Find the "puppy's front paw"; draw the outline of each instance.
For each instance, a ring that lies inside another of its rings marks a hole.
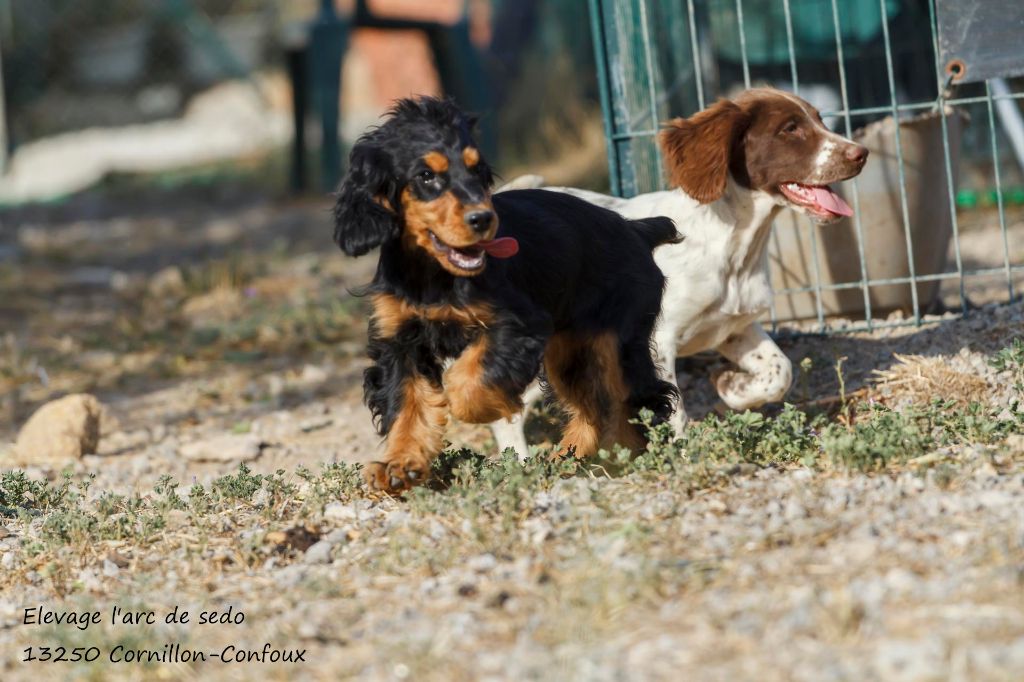
[[[364,469],[364,475],[369,489],[398,495],[416,485],[422,485],[428,478],[429,468],[425,463],[409,461],[392,461],[388,462],[372,462],[367,464]]]
[[[713,377],[714,384],[719,395],[725,403],[734,409],[744,409],[734,407],[734,405],[741,404],[750,399],[746,395],[751,392],[751,387],[753,379],[747,372],[727,370]]]

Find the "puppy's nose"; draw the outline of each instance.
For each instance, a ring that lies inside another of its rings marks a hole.
[[[493,211],[487,210],[479,210],[465,214],[465,223],[476,233],[484,233],[492,226],[495,216]]]
[[[862,165],[866,160],[869,154],[868,148],[858,144],[851,144],[845,151],[846,158],[851,161]]]

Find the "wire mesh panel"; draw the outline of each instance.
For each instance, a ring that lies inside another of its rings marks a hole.
[[[695,94],[702,86],[697,74],[688,21],[691,16],[680,2],[669,0],[624,0],[611,3],[593,2],[593,21],[599,58],[607,65],[600,75],[605,107],[613,193],[628,196],[657,187],[661,176],[661,157],[654,138],[660,123],[672,112],[690,111],[700,106],[700,98]]]
[[[771,85],[799,94],[820,109],[828,126],[867,145],[873,154],[863,174],[842,187],[855,217],[821,227],[787,210],[776,222],[768,255],[776,293],[770,321],[812,320],[821,331],[919,324],[926,314],[1013,299],[1024,277],[1024,125],[1021,82],[999,78],[959,86],[937,59],[939,12],[969,12],[972,4],[927,0],[589,0],[608,143],[612,192],[623,197],[666,188],[656,136],[661,124],[674,116],[688,116],[714,101],[750,86]],[[1024,14],[1012,1],[1002,16]]]

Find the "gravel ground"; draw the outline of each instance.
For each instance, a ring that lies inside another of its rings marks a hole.
[[[86,498],[92,506],[106,490],[156,501],[160,478],[170,474],[185,499],[192,484],[210,485],[245,461],[256,474],[281,471],[305,506],[270,503],[267,489],[206,514],[161,508],[159,531],[140,535],[52,542],[47,529],[57,512],[0,517],[0,676],[4,679],[200,679],[787,680],[1020,680],[1024,671],[1024,437],[1013,433],[984,443],[961,443],[867,474],[827,465],[733,463],[706,481],[650,472],[529,479],[512,492],[464,487],[422,492],[405,501],[371,497],[355,486],[324,497],[296,475],[296,467],[370,460],[379,446],[359,397],[366,307],[347,292],[368,279],[373,262],[344,260],[329,244],[325,203],[252,202],[244,188],[211,197],[174,196],[156,211],[145,197],[124,197],[115,205],[86,197],[68,206],[7,212],[0,223],[0,390],[7,419],[0,422],[0,469],[12,468],[16,431],[40,404],[65,393],[90,392],[106,406],[99,450],[67,464],[75,482],[94,474]],[[929,318],[926,325],[856,335],[783,337],[782,346],[795,363],[810,358],[789,399],[835,418],[845,396],[900,407],[977,394],[986,407],[1009,414],[1016,398],[1012,370],[997,370],[990,361],[1024,329],[1024,304]],[[148,666],[23,663],[28,646],[152,647],[173,641],[213,651],[231,645],[306,650],[304,664],[155,663]],[[58,611],[134,606],[164,614],[173,608],[242,610],[243,625],[40,627],[23,624],[24,608],[37,605]],[[688,411],[698,418],[715,411],[708,378],[720,365],[713,358],[686,360]],[[455,425],[452,442],[489,452],[492,446],[485,428]],[[984,258],[992,229],[965,233],[965,253]],[[530,428],[536,440],[548,437],[553,416],[543,409]],[[29,462],[30,478],[57,480],[57,467]],[[1006,297],[995,289],[970,292],[977,303]]]

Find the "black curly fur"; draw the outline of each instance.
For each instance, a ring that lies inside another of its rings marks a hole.
[[[448,99],[421,98],[398,101],[383,124],[360,138],[351,153],[350,166],[336,198],[334,239],[348,255],[358,256],[380,245],[379,264],[368,293],[390,295],[414,305],[465,308],[487,304],[495,317],[485,328],[411,317],[392,337],[384,338],[374,322],[370,324],[368,353],[373,364],[364,374],[364,395],[380,433],[386,436],[403,406],[403,383],[417,375],[440,387],[443,360],[458,357],[471,342],[486,334],[488,350],[482,362],[486,383],[517,399],[540,371],[546,345],[553,334],[595,335],[612,332],[619,341],[623,373],[630,391],[629,404],[634,412],[646,407],[665,420],[672,411],[677,389],[658,378],[650,347],[652,330],[659,313],[664,280],[652,257],[651,248],[679,237],[671,221],[665,217],[631,222],[610,211],[565,194],[536,190],[511,191],[491,198],[499,220],[499,235],[516,237],[521,251],[509,259],[488,258],[484,271],[476,276],[454,276],[439,266],[434,257],[402,243],[401,194],[412,181],[418,163],[428,152],[442,150],[451,158],[460,158],[463,147],[474,146],[471,134],[473,122]],[[452,186],[460,181],[463,194],[486,197],[494,179],[491,170],[483,160],[471,169],[452,167]]]

